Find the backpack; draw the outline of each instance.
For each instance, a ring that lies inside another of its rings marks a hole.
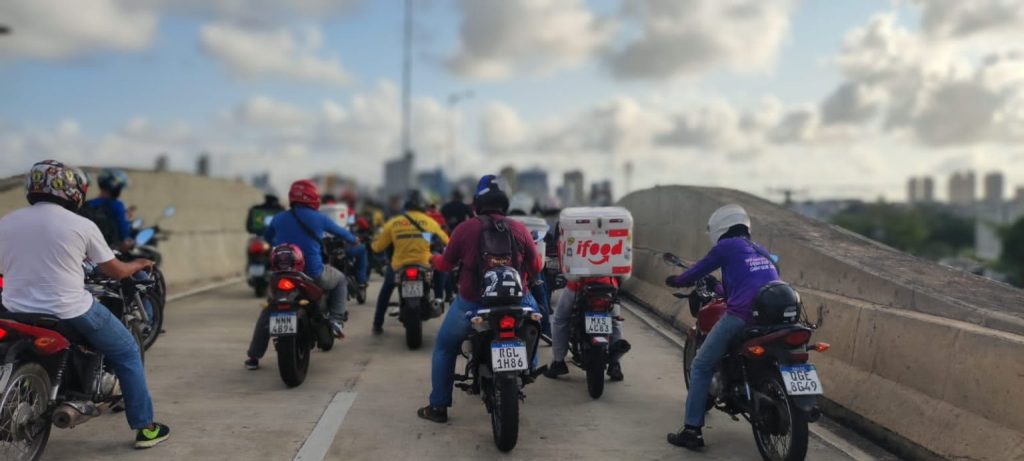
[[[496,272],[502,273],[502,280],[510,270],[518,275],[518,271],[522,264],[522,258],[518,240],[514,236],[507,221],[494,219],[486,215],[476,217],[481,223],[481,230],[478,242],[478,254],[477,281],[482,293],[490,289],[490,284],[493,280]],[[492,273],[491,277],[486,276],[488,272]]]
[[[79,210],[79,214],[97,225],[105,241],[112,246],[120,243],[118,237],[119,232],[116,220],[111,212],[109,207],[104,204],[88,206],[84,206]]]

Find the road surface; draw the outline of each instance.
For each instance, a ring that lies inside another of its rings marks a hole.
[[[519,444],[510,455],[500,455],[492,441],[489,419],[480,399],[457,390],[447,425],[417,419],[415,410],[426,403],[430,376],[430,356],[439,319],[426,323],[423,349],[414,352],[405,349],[402,325],[388,317],[383,336],[369,334],[377,284],[370,285],[370,303],[364,306],[350,304],[350,321],[346,327],[347,338],[328,353],[314,352],[306,383],[290,390],[279,379],[272,345],[259,371],[246,371],[242,363],[260,303],[242,282],[170,302],[166,308],[165,333],[147,354],[146,368],[158,420],[173,428],[169,442],[145,452],[132,450],[133,435],[121,414],[104,415],[72,430],[54,429],[44,460],[200,460],[215,459],[264,460],[448,460],[501,458],[510,459],[595,460],[629,459],[633,460],[694,459],[698,456],[665,443],[665,434],[680,426],[685,395],[679,347],[628,312],[625,329],[634,349],[623,360],[626,381],[608,384],[600,401],[588,397],[582,371],[573,367],[569,376],[554,381],[542,377],[526,388],[527,402],[522,406]],[[710,447],[698,459],[759,459],[749,426],[712,411],[705,434]],[[856,459],[856,453],[812,435],[808,460]],[[541,358],[546,364],[551,349],[542,345]]]

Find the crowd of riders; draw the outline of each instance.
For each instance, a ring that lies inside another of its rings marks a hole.
[[[399,208],[394,202],[388,211],[368,201],[357,214],[355,196],[343,196],[353,218],[343,226],[318,211],[322,204],[334,201],[309,180],[298,180],[290,186],[287,209],[273,194],[251,209],[245,221],[248,232],[261,235],[273,246],[270,266],[298,267],[324,291],[331,332],[340,340],[346,333],[346,277],[322,258],[325,235],[345,243],[347,255],[357,261],[358,283],[364,287],[371,267],[367,260],[383,255],[386,261],[371,327],[372,334],[381,334],[395,284],[394,272],[409,264],[434,268],[433,297],[449,306],[436,337],[431,363],[431,391],[425,405],[417,410],[418,417],[438,423],[447,422],[452,399],[456,360],[471,329],[467,313],[480,309],[481,268],[496,263],[514,268],[522,277],[521,285],[537,289],[524,290],[521,303],[551,316],[552,361],[543,375],[555,379],[567,373],[569,315],[579,290],[592,283],[618,287],[621,281],[614,277],[595,277],[559,283],[544,276],[544,260],[529,229],[511,216],[534,214],[533,207],[512,204],[495,176],[487,174],[479,182],[468,204],[458,189],[442,207],[418,191],[410,191]],[[116,279],[138,276],[153,264],[144,258],[122,263],[111,250],[129,251],[133,244],[127,208],[119,196],[130,180],[122,170],[102,170],[96,181],[99,197],[85,201],[90,181],[84,172],[51,160],[33,164],[26,178],[27,198],[30,205],[0,218],[0,273],[4,274],[3,312],[48,314],[58,317],[109,359],[123,389],[128,425],[136,431],[136,447],[149,448],[169,438],[169,427],[156,422],[137,345],[123,325],[83,287],[82,261],[91,260],[106,275]],[[671,444],[693,449],[704,447],[702,428],[712,373],[730,344],[751,323],[752,307],[760,289],[780,278],[765,249],[751,240],[751,220],[740,206],[730,205],[715,211],[707,227],[713,246],[708,254],[684,273],[666,278],[666,286],[688,287],[714,271],[721,270],[728,301],[727,315],[715,325],[695,357],[683,428],[667,435]],[[255,371],[268,347],[269,309],[263,309],[257,319],[244,366]],[[500,262],[490,261],[480,249],[492,225],[506,230],[512,238],[512,253]],[[624,380],[622,365],[615,359],[606,370],[611,381]],[[611,342],[623,341],[621,316],[615,315]],[[565,284],[553,310],[549,307],[550,292]]]

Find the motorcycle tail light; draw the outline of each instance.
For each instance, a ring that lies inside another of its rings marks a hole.
[[[0,275],[0,289],[4,288],[3,287],[3,277],[4,276]]]
[[[817,352],[823,352],[827,351],[830,347],[830,343],[819,342],[808,348],[808,350],[813,350]],[[3,337],[1,336],[0,336],[1,339]]]
[[[270,247],[268,243],[264,241],[260,240],[254,240],[250,242],[248,250],[249,254],[263,254],[269,251]]]
[[[516,322],[515,318],[509,315],[505,315],[500,319],[499,324],[499,328],[502,330],[512,330],[516,327]]]
[[[418,278],[419,276],[419,268],[415,267],[409,267],[405,269],[405,275],[406,279],[410,280],[414,280]]]
[[[278,281],[277,286],[279,290],[288,292],[294,290],[296,287],[295,283],[288,279],[283,278]]]
[[[749,355],[756,358],[764,355],[766,351],[764,347],[757,345],[759,346],[751,346],[746,349]]]
[[[809,340],[811,336],[811,332],[806,330],[798,330],[789,334],[784,338],[784,342],[790,346],[795,347],[800,346],[804,344]]]
[[[0,331],[2,331],[4,336],[8,335],[7,330],[12,330],[27,336],[35,338],[33,341],[34,346],[44,355],[53,355],[67,348],[70,344],[68,340],[59,333],[45,328],[0,320]]]
[[[589,305],[593,311],[607,311],[611,306],[612,302],[611,298],[605,297],[594,297],[590,299]]]
[[[1,328],[0,329],[0,340],[3,340],[7,335],[8,334],[7,331]]]
[[[531,319],[536,322],[540,322],[543,318],[543,314],[534,312],[536,313],[534,313],[531,314]]]
[[[483,323],[483,317],[479,316],[475,316],[470,319],[470,322],[474,325],[479,325]]]
[[[277,309],[282,311],[286,311],[291,309],[291,305],[287,303],[280,303],[277,305]]]

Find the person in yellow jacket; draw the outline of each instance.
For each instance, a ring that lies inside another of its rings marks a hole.
[[[425,234],[429,234],[443,245],[448,245],[448,236],[436,221],[424,213],[426,203],[420,191],[409,191],[404,207],[405,212],[392,218],[384,224],[383,231],[372,241],[372,249],[376,254],[391,248],[391,262],[386,271],[378,298],[373,324],[373,334],[383,333],[383,324],[388,305],[395,286],[395,272],[404,266],[411,265],[430,266],[431,242]],[[443,298],[443,284],[435,283],[434,289],[436,298]],[[435,277],[435,282],[443,279],[440,277]]]

